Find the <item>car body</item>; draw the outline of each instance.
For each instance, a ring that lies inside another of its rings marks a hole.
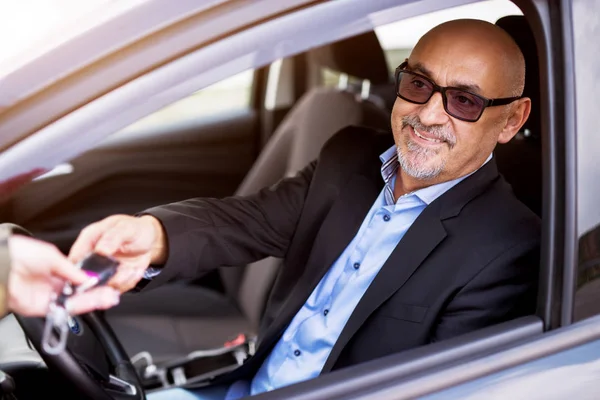
[[[133,213],[153,205],[195,196],[224,196],[232,194],[261,151],[275,127],[300,96],[296,92],[287,105],[276,108],[268,77],[278,60],[290,59],[311,49],[397,21],[473,2],[462,0],[348,0],[326,1],[292,0],[257,0],[171,1],[149,0],[109,5],[96,16],[101,23],[74,30],[65,40],[34,56],[0,78],[0,181],[40,167],[53,172],[22,188],[2,210],[4,219],[16,222],[66,251],[74,236],[85,224],[116,212]],[[339,398],[566,398],[594,398],[600,385],[594,378],[600,366],[600,315],[598,277],[600,207],[597,207],[600,140],[594,131],[596,106],[592,97],[600,87],[596,38],[600,33],[598,0],[517,0],[535,35],[539,64],[543,180],[542,205],[543,234],[537,314],[346,369],[262,395],[256,398],[334,399]],[[252,77],[253,84],[247,88],[245,106],[230,112],[189,119],[164,129],[134,130],[133,123],[212,84],[234,75]],[[215,171],[214,165],[232,167]],[[308,88],[300,84],[299,94]]]

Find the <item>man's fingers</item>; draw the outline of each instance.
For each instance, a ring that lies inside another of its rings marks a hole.
[[[120,297],[120,292],[110,287],[105,286],[90,290],[90,291],[75,295],[67,300],[66,305],[67,310],[71,315],[81,314],[97,310],[107,309],[117,305],[119,302]]]
[[[122,268],[117,271],[117,273],[108,283],[109,285],[123,293],[132,289],[142,279],[144,271],[142,268],[142,270],[133,268]]]
[[[123,221],[114,225],[101,236],[95,246],[95,251],[104,255],[111,256],[124,247],[124,245],[136,239],[136,235],[135,230],[129,221]]]
[[[115,275],[108,281],[108,285],[109,285],[114,288],[121,291],[121,289],[124,285],[128,277],[130,270],[125,268],[119,267]]]
[[[73,262],[79,262],[88,254],[93,251],[96,243],[103,233],[105,228],[102,220],[101,222],[93,224],[83,229],[70,250],[69,259]]]
[[[69,259],[73,262],[79,262],[90,253],[94,251],[98,242],[106,232],[110,231],[112,227],[118,223],[120,219],[119,217],[110,217],[90,225],[81,231],[81,232],[71,249],[69,255]]]

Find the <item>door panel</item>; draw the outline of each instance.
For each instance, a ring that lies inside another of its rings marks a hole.
[[[79,233],[86,225],[116,213],[134,214],[150,207],[194,197],[223,197],[233,194],[253,162],[258,151],[259,135],[258,112],[253,108],[252,95],[255,84],[254,71],[248,70],[205,88],[156,112],[109,136],[95,148],[62,165],[24,188],[13,198],[5,219],[25,227],[37,237],[55,244],[66,254]]]
[[[36,237],[54,243],[62,250],[67,252],[80,230],[88,224],[115,213],[132,214],[153,206],[198,196],[222,197],[233,194],[253,162],[256,152],[257,119],[254,111],[247,110],[240,112],[221,114],[219,118],[203,119],[197,124],[187,123],[175,129],[131,138],[118,138],[71,161],[72,172],[43,179],[29,184],[13,198],[8,220],[29,229]]]
[[[494,374],[421,398],[429,400],[454,399],[472,400],[485,398],[489,400],[520,399],[542,400],[557,399],[597,399],[600,386],[600,341],[597,340],[553,355]]]

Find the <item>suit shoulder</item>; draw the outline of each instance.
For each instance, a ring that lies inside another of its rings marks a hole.
[[[513,238],[523,240],[531,239],[536,241],[540,239],[541,231],[541,219],[536,214],[517,198],[513,191],[511,186],[501,177],[485,193],[473,202],[471,209],[473,213],[477,214],[477,218],[485,221],[495,227],[497,235],[504,231],[510,231]]]
[[[322,155],[327,155],[341,153],[345,155],[360,155],[376,153],[377,155],[389,148],[394,143],[392,134],[388,131],[375,129],[368,127],[355,125],[351,125],[342,129],[332,136],[325,144],[321,152]]]

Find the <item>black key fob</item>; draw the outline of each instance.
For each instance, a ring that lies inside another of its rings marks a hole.
[[[56,304],[62,307],[66,304],[66,299],[76,293],[81,293],[96,287],[104,285],[115,275],[119,262],[115,259],[111,257],[101,255],[96,253],[92,253],[80,262],[79,267],[90,277],[87,281],[76,287],[74,287],[69,283],[65,284],[62,291],[57,297]]]
[[[96,253],[92,253],[80,262],[81,268],[85,273],[96,281],[96,284],[92,287],[101,286],[107,283],[112,277],[116,273],[119,261],[111,257],[101,255]]]

